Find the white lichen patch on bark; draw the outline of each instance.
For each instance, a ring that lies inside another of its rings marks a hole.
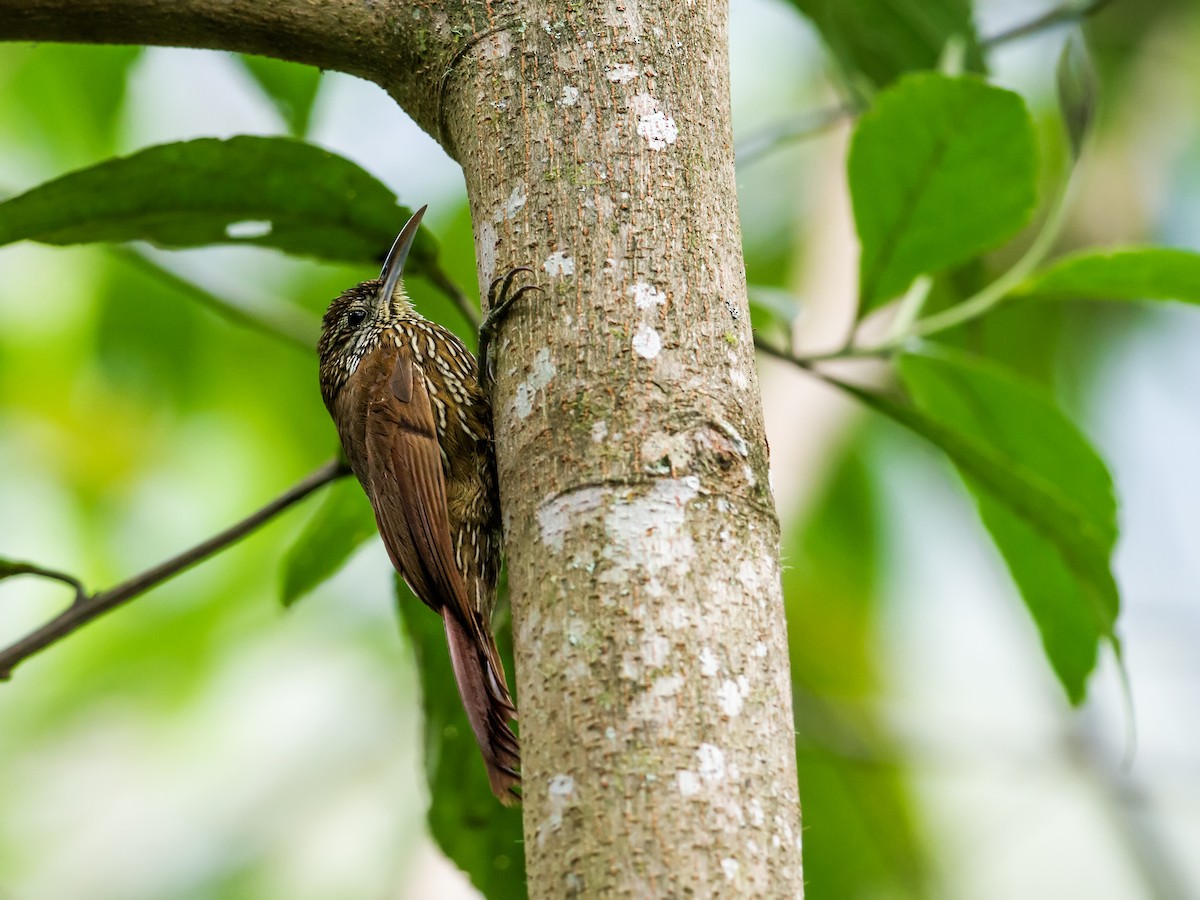
[[[712,744],[702,743],[697,751],[699,775],[703,781],[711,785],[721,781],[726,777],[727,772],[725,756],[721,749]]]
[[[478,234],[476,245],[482,283],[485,288],[490,284],[494,276],[496,266],[498,237],[495,221],[481,217],[478,221]]]
[[[527,188],[524,181],[519,181],[505,202],[494,214],[493,220],[497,223],[514,217],[519,209],[527,203]]]
[[[493,61],[507,58],[511,53],[513,46],[513,39],[507,31],[500,31],[483,39],[480,43],[480,53],[485,60]]]
[[[718,674],[719,670],[719,662],[712,648],[706,646],[701,649],[699,656],[700,668],[700,672],[703,677],[710,678]]]
[[[610,489],[603,487],[590,486],[547,499],[538,508],[537,515],[542,543],[556,552],[562,552],[566,537],[571,529],[588,514],[604,506]]]
[[[532,371],[518,386],[514,400],[514,411],[519,418],[524,419],[530,415],[538,392],[547,386],[553,378],[557,370],[550,356],[549,348],[542,348],[537,352],[532,365]]]
[[[725,680],[718,689],[718,702],[724,714],[730,718],[737,716],[743,709],[743,693],[738,684],[732,680]]]
[[[686,797],[692,797],[700,793],[701,787],[701,783],[699,778],[696,773],[690,770],[682,770],[676,773],[676,784],[680,794]]]
[[[560,105],[569,107],[577,104],[579,96],[579,88],[568,85],[563,87],[563,92],[561,98],[556,102]]]
[[[639,73],[633,65],[626,63],[619,63],[606,67],[605,76],[611,82],[622,84],[628,84],[637,78]]]
[[[642,92],[635,95],[630,101],[630,111],[635,115],[641,117],[660,111],[660,105],[658,100],[652,95],[646,92]]]
[[[600,581],[620,584],[641,583],[666,569],[680,574],[689,571],[693,548],[692,537],[685,527],[687,504],[699,494],[700,480],[695,476],[659,480],[647,491],[630,499],[614,498],[605,517],[604,526],[607,539],[602,555],[610,564]]]
[[[662,339],[656,330],[648,324],[643,322],[632,339],[631,344],[634,351],[637,355],[647,360],[654,360],[662,349]]]
[[[667,296],[664,292],[647,283],[637,282],[629,289],[629,293],[633,295],[636,307],[641,310],[648,310],[666,303]]]
[[[552,277],[560,276],[565,277],[575,275],[575,261],[564,251],[556,251],[547,257],[543,264],[543,269]]]
[[[637,44],[640,40],[643,26],[639,7],[637,3],[619,2],[608,5],[601,13],[603,22],[611,28],[625,30],[625,41]]]
[[[650,691],[651,695],[656,698],[660,698],[673,697],[679,693],[685,683],[683,677],[678,675],[668,675],[655,680]]]
[[[608,434],[608,426],[606,420],[600,420],[592,424],[591,435],[593,443],[602,443]]]
[[[777,561],[765,558],[756,560],[743,560],[738,567],[738,578],[747,593],[751,596],[762,596],[770,587],[773,579],[777,581],[779,577]]]
[[[549,812],[547,818],[537,830],[537,839],[539,844],[543,843],[549,833],[561,827],[564,813],[571,804],[575,797],[575,780],[570,774],[556,774],[550,780],[548,787],[549,805]]]
[[[748,804],[749,819],[752,825],[756,827],[762,827],[765,823],[765,814],[761,802],[756,798],[751,798]]]
[[[674,120],[663,112],[659,111],[640,117],[637,128],[637,133],[646,139],[648,145],[651,150],[659,151],[674,143],[678,136],[678,129]]]
[[[720,864],[723,872],[727,880],[732,881],[736,879],[740,866],[737,860],[733,858],[723,858]]]

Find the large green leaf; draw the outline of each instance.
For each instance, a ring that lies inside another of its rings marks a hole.
[[[274,104],[281,115],[287,123],[292,134],[302,138],[307,132],[313,106],[321,80],[322,71],[313,67],[255,55],[243,54],[237,56],[242,65]]]
[[[1037,158],[1032,120],[1020,96],[970,77],[952,78],[933,73],[911,74],[879,95],[873,108],[863,115],[854,134],[848,160],[849,183],[861,249],[860,270],[860,310],[865,313],[906,290],[915,277],[957,265],[1011,237],[1028,222],[1036,203]]]
[[[0,246],[24,239],[59,245],[91,242],[144,240],[163,247],[180,248],[219,244],[245,244],[270,247],[292,254],[353,263],[380,262],[411,210],[399,205],[389,189],[355,163],[310,144],[288,138],[241,136],[227,140],[201,139],[153,147],[62,176],[0,204]],[[425,274],[436,255],[436,245],[426,230],[419,231],[409,264],[417,274]]]
[[[852,76],[858,72],[876,85],[882,87],[909,70],[928,69],[936,66],[948,41],[958,39],[964,42],[966,66],[971,70],[983,71],[983,60],[968,0],[789,0],[792,4],[814,22],[842,69]]]
[[[505,807],[493,796],[480,753],[461,703],[449,657],[442,620],[418,600],[401,578],[395,580],[400,617],[413,647],[419,671],[424,713],[425,767],[430,793],[428,820],[431,833],[445,854],[469,876],[473,884],[490,900],[522,900],[526,894],[521,807]],[[496,635],[507,672],[512,673],[511,636],[505,629]]]
[[[1020,294],[1037,297],[1075,297],[1111,300],[1172,300],[1200,304],[1200,254],[1186,250],[1149,247],[1132,247],[1098,251],[1083,251],[1063,257],[1029,279],[1019,290]]]
[[[371,506],[359,483],[354,478],[343,478],[326,488],[320,505],[299,536],[285,554],[282,562],[281,599],[285,606],[289,606],[339,571],[358,547],[376,533],[376,524]]]
[[[827,489],[803,523],[784,539],[784,584],[796,725],[797,762],[804,822],[805,895],[811,900],[853,897],[915,897],[927,894],[928,854],[915,823],[899,750],[887,721],[876,709],[882,681],[875,663],[879,608],[879,517],[877,492],[871,471],[853,448],[837,469]]]
[[[1036,388],[995,367],[967,357],[905,355],[899,362],[900,375],[915,404],[910,406],[859,388],[842,385],[864,402],[938,445],[959,469],[979,504],[981,515],[1006,562],[1039,629],[1050,662],[1073,704],[1083,701],[1087,677],[1094,667],[1099,639],[1107,639],[1117,647],[1114,628],[1119,606],[1119,595],[1109,567],[1117,532],[1111,481],[1103,462],[1073,424]]]
[[[1023,473],[1026,483],[1052,489],[1051,499],[1081,521],[1083,541],[1056,532],[1045,518],[1031,519],[1012,507],[1010,498],[983,485],[974,472],[951,454],[976,498],[982,518],[1002,555],[1041,633],[1048,657],[1074,704],[1083,701],[1087,676],[1094,667],[1099,639],[1111,639],[1120,602],[1110,569],[1110,557],[1117,537],[1116,508],[1110,476],[1103,462],[1082,434],[1039,389],[998,368],[968,356],[903,356],[898,364],[902,380],[917,406],[940,423],[1001,453],[1013,472]]]

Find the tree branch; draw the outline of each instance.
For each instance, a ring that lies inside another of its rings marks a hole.
[[[47,624],[0,652],[0,681],[8,680],[16,666],[36,653],[55,643],[106,612],[155,587],[239,540],[322,486],[347,474],[348,470],[340,460],[333,460],[245,519],[173,558],[153,567],[106,591],[86,595],[78,581],[60,573],[48,574],[48,570],[30,571],[30,574],[43,574],[76,586],[77,594],[75,602]]]
[[[366,3],[356,0],[270,0],[0,0],[0,40],[172,46],[251,53],[348,73],[386,86],[407,112],[435,138],[439,137],[439,84],[460,44],[490,23],[474,19],[485,14],[467,0],[416,0],[406,4]]]

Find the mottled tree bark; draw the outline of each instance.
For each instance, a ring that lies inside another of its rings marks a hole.
[[[737,217],[729,105],[726,3],[715,0],[578,0],[571,2],[335,2],[0,0],[0,38],[153,42],[240,49],[343,69],[378,81],[463,164],[472,209],[481,287],[514,265],[531,265],[546,293],[527,296],[505,324],[497,348],[497,442],[513,605],[524,774],[526,847],[531,896],[801,896],[799,812],[776,520],[770,487]]]

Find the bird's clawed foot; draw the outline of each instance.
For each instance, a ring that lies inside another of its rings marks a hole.
[[[493,378],[490,356],[491,343],[500,325],[517,300],[526,293],[533,291],[542,291],[541,286],[529,284],[512,291],[512,284],[517,274],[523,272],[533,274],[534,270],[526,266],[518,266],[491,281],[488,292],[488,311],[479,329],[479,375],[486,394],[490,397]]]

